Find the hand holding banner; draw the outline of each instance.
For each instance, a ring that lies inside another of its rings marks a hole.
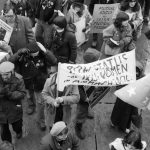
[[[59,91],[63,91],[64,87],[68,85],[79,85],[98,86],[112,86],[128,84],[133,82],[136,81],[136,76],[135,57],[135,50],[132,50],[132,51],[124,53],[119,54],[105,59],[103,60],[99,60],[92,63],[84,64],[63,64],[59,63],[58,68],[58,73],[57,86]]]

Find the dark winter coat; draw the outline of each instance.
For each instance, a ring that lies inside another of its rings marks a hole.
[[[13,123],[21,119],[23,114],[21,100],[24,98],[25,94],[24,82],[23,81],[21,77],[20,79],[20,75],[13,75],[9,83],[4,83],[1,77],[0,78],[0,124],[6,124],[8,120],[8,123]]]
[[[29,22],[29,18],[22,16],[17,15],[16,18],[15,26],[14,27],[10,40],[9,45],[11,46],[12,50],[13,53],[17,52],[20,48],[22,48],[26,47],[27,44],[35,41],[34,33],[33,33],[30,21]]]
[[[74,134],[69,133],[67,139],[63,142],[61,146],[59,144],[54,137],[53,137],[49,134],[48,134],[44,137],[43,137],[41,141],[41,145],[40,150],[61,150],[59,149],[64,150],[70,150],[68,149],[73,150],[80,150],[79,146],[79,142],[77,138]]]
[[[19,69],[18,72],[22,75],[25,82],[25,85],[27,89],[32,89],[36,91],[41,91],[43,88],[45,82],[48,76],[47,68],[53,65],[57,62],[57,60],[54,56],[55,60],[51,60],[52,56],[51,58],[48,53],[48,50],[46,54],[41,51],[40,51],[38,56],[34,57],[30,56],[30,55],[31,54],[27,55],[26,54],[20,57],[17,53],[12,56],[11,55],[10,61],[14,63],[14,61],[17,65]]]
[[[66,63],[70,61],[73,62],[75,62],[77,55],[77,43],[75,35],[75,30],[74,30],[68,26],[67,27],[63,33],[61,34],[63,35],[59,35],[53,27],[53,29],[51,35],[49,39],[49,48],[55,55],[58,59],[59,63],[60,62]]]

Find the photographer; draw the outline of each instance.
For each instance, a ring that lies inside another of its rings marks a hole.
[[[44,130],[45,128],[44,109],[43,100],[41,96],[41,92],[42,90],[47,77],[48,77],[48,68],[52,65],[56,64],[57,63],[57,59],[55,57],[50,51],[45,51],[47,50],[43,48],[41,51],[42,46],[41,49],[35,41],[35,43],[31,43],[26,46],[28,47],[18,50],[19,51],[10,58],[10,59],[12,62],[16,62],[17,67],[18,65],[19,70],[18,70],[23,77],[25,84],[25,86],[28,91],[28,97],[29,95],[28,102],[28,108],[27,112],[30,116],[35,110],[35,105],[36,107],[35,99],[37,103],[37,118],[38,122],[37,122],[41,130]]]

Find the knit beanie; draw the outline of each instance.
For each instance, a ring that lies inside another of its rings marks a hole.
[[[122,11],[118,13],[116,17],[116,19],[119,19],[123,21],[129,20],[129,15]]]
[[[52,136],[56,136],[63,131],[66,127],[66,126],[65,122],[61,121],[57,122],[53,125],[53,126],[50,132],[50,133]]]
[[[100,54],[102,54],[97,50],[92,48],[88,48],[85,52],[83,56],[83,58],[86,63],[90,63],[96,61],[100,58]]]
[[[65,17],[65,16],[58,16],[54,19],[53,23],[59,27],[63,29],[64,27],[65,29],[67,25],[67,21]]]
[[[36,42],[32,42],[32,43],[27,44],[26,48],[30,50],[30,53],[35,53],[41,50],[39,46],[38,46]]]

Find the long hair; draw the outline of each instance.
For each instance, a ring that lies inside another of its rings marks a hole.
[[[133,142],[133,145],[136,149],[140,149],[141,150],[143,146],[141,140],[141,135],[139,131],[136,131],[132,130],[124,137],[123,142],[123,144],[126,144],[124,145],[128,144],[132,144]]]
[[[121,3],[121,5],[120,10],[125,11],[129,9],[130,8],[129,3],[133,1],[131,0],[123,0]],[[135,0],[136,2],[135,6],[132,8],[130,9],[134,12],[136,12],[140,10],[140,5],[138,1],[139,0]]]
[[[114,20],[114,25],[118,30],[122,31],[123,27],[122,22],[125,21],[129,20],[129,16],[128,15],[124,13],[124,16],[122,17],[116,17],[115,22]],[[118,15],[117,14],[117,16],[118,16]]]

